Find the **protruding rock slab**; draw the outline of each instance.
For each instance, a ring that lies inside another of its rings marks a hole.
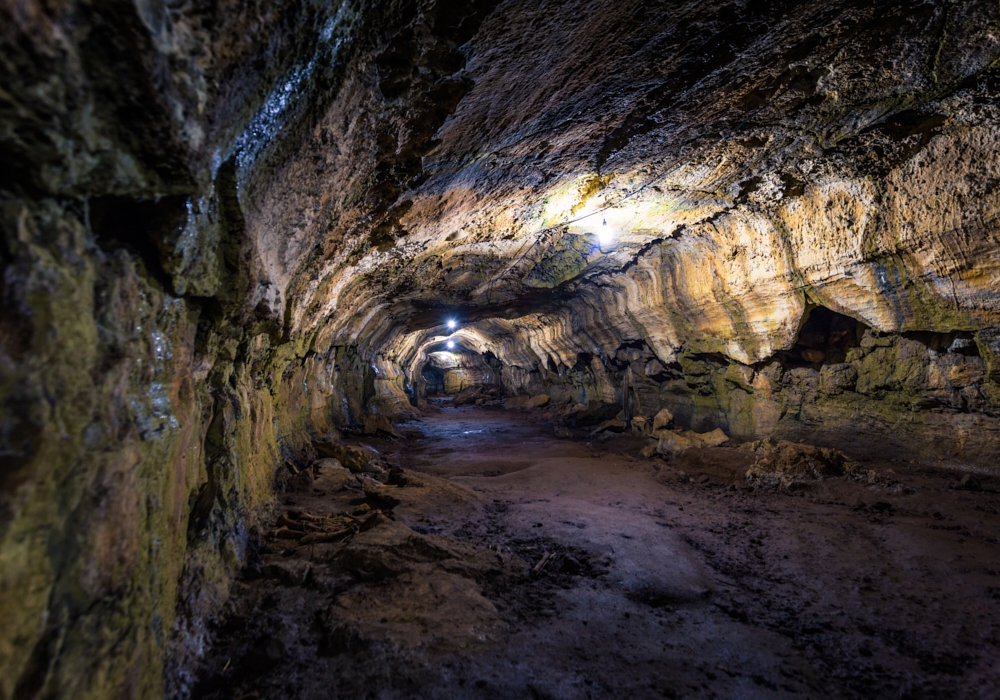
[[[331,441],[321,441],[313,440],[312,445],[319,453],[337,460],[345,467],[351,471],[361,473],[367,472],[372,473],[382,471],[373,462],[376,453],[369,448],[353,446]]]
[[[701,447],[712,447],[722,445],[729,441],[729,437],[719,428],[707,433],[697,433],[693,431],[675,432],[668,430],[662,430],[657,433],[659,440],[656,446],[656,454],[663,456],[672,456],[689,449]]]

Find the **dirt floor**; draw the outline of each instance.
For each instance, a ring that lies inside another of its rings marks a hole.
[[[691,450],[668,462],[638,456],[650,440],[632,435],[559,437],[535,415],[478,407],[444,408],[400,429],[401,440],[367,441],[394,470],[373,478],[330,466],[293,478],[274,531],[235,589],[194,696],[207,699],[432,698],[605,698],[756,697],[1000,698],[1000,478],[978,475],[971,480],[931,465],[868,463],[872,479],[824,478],[783,488],[752,487],[744,476],[757,457],[745,449],[722,447]],[[326,517],[325,523],[346,523],[345,534],[312,536],[315,543],[291,540]]]

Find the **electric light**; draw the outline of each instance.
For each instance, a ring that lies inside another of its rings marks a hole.
[[[607,226],[606,217],[602,222],[602,226],[598,233],[599,244],[602,249],[612,245],[615,241],[616,236],[613,229]]]
[[[446,346],[449,350],[454,349],[455,345],[455,341],[450,340],[446,342]]]
[[[453,319],[448,319],[447,322],[447,327],[452,330],[454,330],[457,326],[457,321]]]

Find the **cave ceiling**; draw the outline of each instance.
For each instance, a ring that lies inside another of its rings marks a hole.
[[[821,304],[882,331],[975,329],[1000,322],[993,289],[998,276],[995,62],[1000,42],[995,2],[737,2],[454,2],[145,5],[115,21],[149,45],[111,47],[93,56],[102,28],[82,5],[43,11],[7,10],[23,31],[37,35],[49,66],[95,95],[89,105],[36,88],[34,100],[11,108],[25,124],[60,99],[64,123],[14,127],[4,144],[9,153],[30,147],[49,156],[23,178],[38,189],[69,196],[107,190],[141,198],[172,196],[182,208],[178,234],[158,251],[174,292],[195,297],[224,297],[227,237],[241,236],[238,254],[253,272],[237,300],[275,332],[320,350],[347,342],[406,361],[442,336],[445,317],[475,326],[479,345],[571,363],[575,352],[600,352],[639,338],[668,361],[683,349],[722,353],[743,362],[757,362],[792,344],[809,308]],[[110,128],[125,109],[162,109],[138,136]],[[139,85],[127,102],[113,95],[120,80]]]

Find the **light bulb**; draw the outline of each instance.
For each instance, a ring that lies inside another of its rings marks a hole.
[[[451,350],[455,348],[455,342],[451,340],[449,340],[446,345],[449,350]]]
[[[457,321],[453,319],[448,319],[447,322],[447,327],[452,330],[454,330],[457,326]]]
[[[611,245],[615,242],[616,237],[613,229],[610,229],[603,225],[598,234],[599,244],[601,248],[605,248]]]

